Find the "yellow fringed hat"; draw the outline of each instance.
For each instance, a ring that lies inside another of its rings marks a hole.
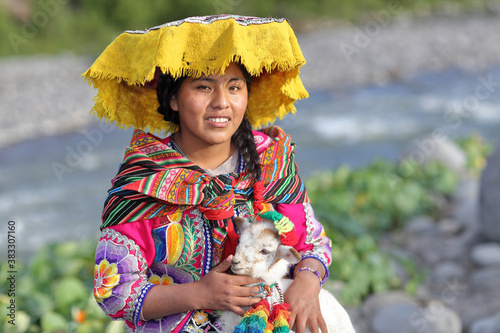
[[[247,17],[232,15],[193,17],[165,24],[142,31],[126,31],[117,37],[104,51],[83,75],[88,82],[97,90],[94,107],[91,112],[99,118],[104,118],[122,128],[134,127],[152,132],[168,130],[170,126],[157,111],[159,105],[155,89],[149,89],[144,86],[154,79],[156,68],[177,78],[186,75],[196,77],[213,74],[223,71],[233,61],[239,61],[254,78],[252,82],[247,111],[253,126],[258,127],[269,124],[290,112],[295,113],[294,102],[299,99],[306,98],[308,94],[299,77],[299,68],[305,61],[293,31],[285,19]]]

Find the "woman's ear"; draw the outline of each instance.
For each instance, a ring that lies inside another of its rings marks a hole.
[[[178,111],[177,97],[176,95],[172,95],[170,99],[170,103],[169,101],[170,106],[173,111]]]
[[[162,74],[161,70],[157,67],[156,67],[154,76],[152,80],[144,83],[144,87],[148,89],[152,89],[156,90],[157,88],[158,79],[160,75],[161,74]]]

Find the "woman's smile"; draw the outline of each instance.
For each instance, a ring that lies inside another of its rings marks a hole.
[[[207,119],[209,120],[208,121],[212,123],[216,123],[223,124],[228,122],[231,120],[227,117],[211,117]]]

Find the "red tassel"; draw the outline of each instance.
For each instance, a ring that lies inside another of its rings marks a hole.
[[[283,245],[292,246],[296,245],[298,243],[299,239],[294,228],[289,232],[281,234],[280,238]]]
[[[212,209],[206,208],[202,206],[198,206],[200,211],[204,217],[210,220],[219,220],[231,218],[234,214],[234,210],[233,207],[228,207],[230,208],[226,210],[224,209]]]
[[[253,202],[254,214],[256,215],[260,213],[262,211],[263,207],[262,203],[263,199],[263,191],[264,187],[262,183],[262,181],[255,181],[253,185],[254,192],[253,194],[254,204]]]

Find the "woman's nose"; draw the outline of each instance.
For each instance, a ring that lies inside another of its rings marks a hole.
[[[229,97],[226,91],[223,89],[217,88],[219,89],[215,89],[212,102],[212,107],[216,109],[224,109],[228,107],[229,105]]]

